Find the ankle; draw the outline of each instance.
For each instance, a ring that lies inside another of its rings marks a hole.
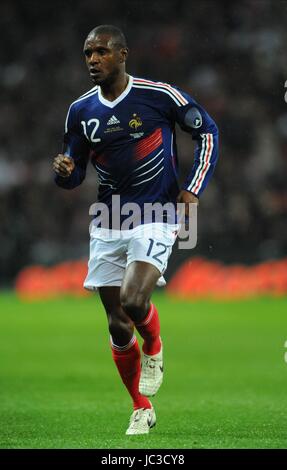
[[[151,356],[159,353],[161,349],[162,345],[161,341],[160,336],[156,336],[158,337],[153,337],[148,339],[147,341],[145,338],[142,349],[145,354],[147,355],[151,355]]]

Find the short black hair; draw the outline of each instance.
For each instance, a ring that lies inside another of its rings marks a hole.
[[[87,37],[88,38],[91,36],[96,36],[100,34],[106,34],[111,35],[113,41],[113,45],[122,48],[126,48],[127,46],[127,42],[125,37],[123,33],[118,27],[111,25],[100,25],[91,30]]]

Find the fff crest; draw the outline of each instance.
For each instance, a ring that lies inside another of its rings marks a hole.
[[[138,127],[142,126],[142,121],[140,117],[138,116],[136,115],[138,114],[133,114],[133,118],[129,121],[129,125],[131,128],[136,130]]]

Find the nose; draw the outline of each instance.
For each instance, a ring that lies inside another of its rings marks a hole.
[[[99,63],[99,55],[95,52],[93,52],[91,56],[89,58],[89,62],[91,65]]]

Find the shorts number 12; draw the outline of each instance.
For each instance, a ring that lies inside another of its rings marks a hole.
[[[152,256],[152,258],[156,259],[159,263],[163,264],[163,260],[162,262],[159,258],[159,256],[164,255],[167,250],[168,247],[164,244],[160,242],[156,242],[152,239],[149,239],[150,243],[148,250],[146,254],[148,256]],[[151,253],[154,247],[154,245],[157,247],[163,247],[164,249],[158,252],[151,255]]]

